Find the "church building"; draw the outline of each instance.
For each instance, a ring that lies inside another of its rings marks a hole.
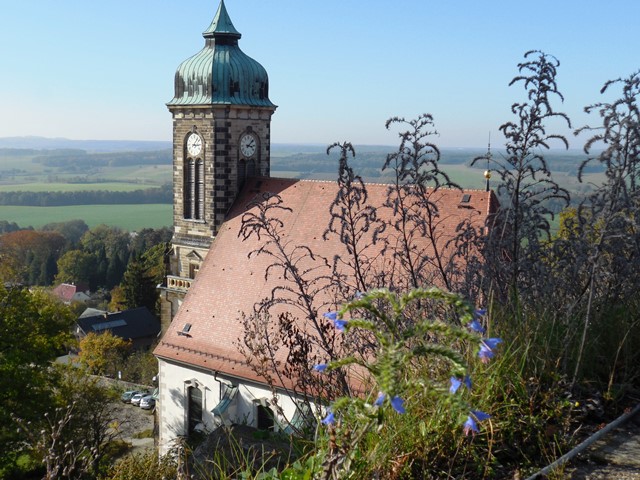
[[[296,386],[273,371],[274,385],[252,368],[243,347],[246,320],[256,313],[260,300],[278,298],[270,307],[267,321],[289,313],[295,301],[295,292],[286,286],[290,280],[281,269],[274,267],[274,256],[267,253],[269,237],[242,228],[247,222],[268,212],[273,218],[274,232],[285,249],[298,258],[300,271],[313,269],[319,279],[337,274],[347,279],[350,274],[338,260],[350,256],[338,235],[326,235],[332,218],[331,209],[340,188],[336,182],[281,179],[270,177],[271,118],[277,108],[270,100],[267,70],[239,49],[240,34],[232,23],[222,0],[209,28],[203,33],[205,48],[179,65],[175,77],[175,95],[167,104],[173,119],[173,154],[174,230],[168,276],[161,292],[163,337],[154,352],[159,362],[159,451],[164,454],[176,438],[200,430],[210,431],[223,424],[242,423],[265,429],[285,428],[301,407],[296,398]],[[442,254],[452,256],[450,241],[462,221],[483,229],[487,216],[496,209],[496,199],[492,191],[443,189],[433,191],[429,201],[437,206],[437,233]],[[380,271],[398,268],[393,256],[370,232],[358,240],[364,245],[360,254],[371,259],[370,269]],[[389,185],[367,184],[367,203],[376,213],[376,221],[388,221],[395,214],[388,205]],[[344,299],[331,288],[318,288],[310,308],[319,314],[339,307]],[[425,252],[438,248],[432,239],[415,237],[415,247]],[[286,365],[288,352],[282,348],[275,353],[279,365]],[[272,404],[273,395],[279,396],[277,410]],[[300,254],[299,246],[314,255]],[[306,329],[302,315],[299,328]],[[380,235],[393,235],[392,228]]]

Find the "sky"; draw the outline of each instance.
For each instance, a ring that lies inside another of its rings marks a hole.
[[[513,119],[511,103],[527,99],[522,85],[509,86],[526,51],[536,49],[555,56],[560,62],[557,81],[565,102],[555,101],[554,109],[567,113],[576,127],[598,124],[598,117],[583,113],[584,106],[613,98],[599,93],[606,80],[628,76],[640,69],[640,0],[538,0],[534,2],[491,0],[224,0],[236,29],[241,32],[240,49],[263,65],[269,74],[271,101],[279,106],[272,120],[272,143],[321,144],[349,141],[355,144],[396,145],[398,130],[385,130],[385,120],[396,115],[410,120],[423,113],[432,113],[438,134],[430,140],[440,147],[485,147],[489,138],[496,147],[503,141],[498,126]],[[178,64],[204,47],[203,31],[209,26],[220,0],[0,0],[0,137],[39,136],[89,140],[172,140],[172,121],[165,104],[173,97],[173,79]],[[552,125],[553,131],[570,136],[571,148],[581,148],[583,142],[561,125]]]

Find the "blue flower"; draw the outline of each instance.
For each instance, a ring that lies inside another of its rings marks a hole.
[[[487,311],[486,307],[485,309],[479,309],[475,310],[474,315],[476,317],[482,316],[486,315]]]
[[[477,424],[474,419],[470,416],[468,416],[463,426],[463,430],[464,434],[468,436],[468,435],[473,434],[479,432],[479,430]]]
[[[483,341],[481,342],[486,345],[488,348],[492,350],[496,348],[498,344],[502,343],[502,339],[498,338],[489,338],[481,340]]]
[[[327,413],[326,417],[320,422],[326,425],[330,425],[334,423],[335,422],[335,418],[334,414],[331,410],[327,410]]]
[[[405,410],[403,404],[404,404],[404,400],[398,396],[394,396],[391,400],[391,404],[393,408],[396,412],[400,414],[404,414]]]
[[[462,381],[460,380],[455,377],[451,377],[450,380],[450,386],[449,390],[451,394],[455,394],[462,384]]]
[[[471,329],[471,330],[481,334],[485,333],[486,330],[482,325],[476,318],[466,325]]]
[[[483,363],[488,363],[490,359],[494,357],[495,355],[493,351],[489,348],[487,348],[484,344],[480,346],[480,349],[478,353],[478,357],[480,358]]]
[[[364,293],[359,291],[356,291],[355,296],[354,294],[355,299],[361,299],[364,295]]]
[[[463,431],[465,435],[468,435],[480,432],[476,421],[483,421],[491,417],[490,415],[484,412],[477,410],[471,410],[469,415],[463,426]]]
[[[345,328],[348,322],[347,320],[346,320],[339,319],[334,321],[334,324],[337,330],[344,332],[345,330]]]
[[[484,412],[477,410],[471,410],[472,415],[479,421],[483,421],[489,419],[490,417],[490,415]]]
[[[495,356],[493,349],[495,349],[499,343],[502,343],[502,339],[498,338],[488,338],[481,341],[480,349],[478,355],[483,363],[487,363],[489,360]]]
[[[347,320],[339,319],[338,318],[338,313],[334,311],[332,312],[328,312],[322,315],[333,322],[335,327],[340,331],[343,333],[348,322]]]
[[[327,369],[328,365],[326,364],[318,364],[313,367],[314,370],[318,372],[323,372]]]
[[[394,396],[390,401],[392,407],[397,413],[401,414],[405,414],[404,401],[400,396]],[[381,407],[384,402],[386,398],[386,393],[380,392],[374,404],[376,406]]]
[[[462,385],[466,386],[467,389],[472,390],[472,383],[470,377],[466,375],[462,380],[452,376],[450,379],[450,386],[449,390],[451,394],[455,394]]]

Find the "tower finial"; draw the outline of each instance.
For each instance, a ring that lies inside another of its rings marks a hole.
[[[487,168],[484,173],[484,177],[486,180],[486,191],[488,192],[490,189],[490,177],[491,179],[490,162],[492,157],[491,150],[490,131],[489,133],[489,137],[487,155],[486,153],[487,164]]]

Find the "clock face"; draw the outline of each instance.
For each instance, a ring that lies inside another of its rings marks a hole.
[[[244,157],[250,157],[254,155],[256,151],[257,147],[257,142],[254,136],[246,134],[241,137],[240,142],[240,148],[241,152]]]
[[[199,155],[202,150],[202,139],[199,135],[195,134],[191,134],[187,140],[187,150],[190,155],[194,156]]]

